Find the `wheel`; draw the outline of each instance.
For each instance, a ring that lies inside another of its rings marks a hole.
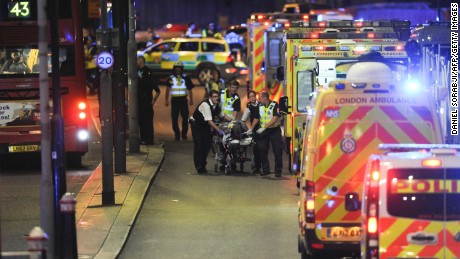
[[[199,81],[201,85],[206,85],[212,77],[212,71],[216,69],[211,65],[203,65],[202,67],[198,68],[197,72],[197,76]]]

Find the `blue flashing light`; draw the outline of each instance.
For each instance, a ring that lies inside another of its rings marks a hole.
[[[372,88],[380,88],[380,84],[372,84]]]
[[[337,83],[335,86],[335,87],[337,90],[341,90],[345,89],[345,84],[343,83]]]
[[[413,81],[409,82],[408,82],[406,87],[407,87],[408,90],[413,91],[417,90],[419,88],[419,84],[417,82]]]

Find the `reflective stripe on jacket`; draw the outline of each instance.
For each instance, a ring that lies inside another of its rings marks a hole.
[[[170,93],[172,97],[182,97],[187,96],[187,89],[184,78],[175,76],[171,76],[172,83]]]
[[[276,102],[272,101],[267,108],[266,106],[265,106],[261,104],[259,107],[260,121],[260,125],[263,129],[273,118],[273,113]]]
[[[231,97],[227,97],[227,89],[223,89],[221,92],[221,99],[222,107],[221,107],[224,114],[229,116],[233,115],[234,108],[233,107],[234,102],[240,97],[237,95]]]

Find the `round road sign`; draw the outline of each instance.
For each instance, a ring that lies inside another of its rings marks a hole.
[[[104,69],[108,69],[112,67],[114,63],[114,59],[112,54],[109,52],[102,52],[98,54],[96,62],[99,68]]]

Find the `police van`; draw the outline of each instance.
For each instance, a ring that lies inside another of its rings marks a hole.
[[[332,81],[327,88],[317,90],[312,100],[313,108],[307,118],[302,148],[299,184],[301,189],[298,218],[300,230],[298,245],[302,258],[333,258],[347,256],[359,256],[361,235],[361,202],[366,163],[369,156],[377,152],[380,143],[417,143],[421,144],[442,143],[438,117],[433,99],[428,89],[419,89],[415,92],[410,92],[402,82],[394,80],[394,72],[389,65],[381,62],[359,62],[350,66],[345,80]]]
[[[397,258],[460,258],[460,145],[381,144],[378,148],[385,153],[370,156],[366,168],[362,205],[362,219],[361,254],[362,258],[374,259]]]

